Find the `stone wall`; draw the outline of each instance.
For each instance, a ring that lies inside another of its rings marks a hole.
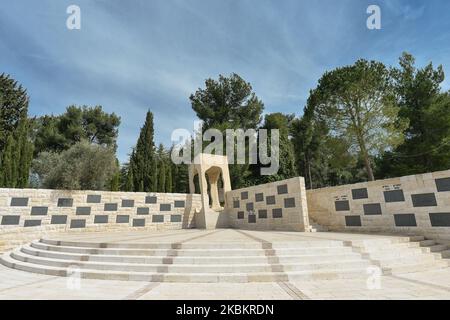
[[[48,190],[39,189],[0,189],[0,233],[5,234],[19,229],[23,232],[28,230],[59,231],[65,231],[89,229],[131,228],[163,229],[195,228],[194,211],[201,209],[201,202],[200,195],[179,194],[143,193],[119,192]]]
[[[450,170],[437,172],[389,179],[370,182],[311,190],[307,191],[308,210],[310,218],[334,231],[382,232],[412,234],[423,235],[433,239],[446,241],[450,239]]]
[[[272,230],[303,231],[308,230],[309,225],[306,201],[306,196],[304,180],[302,177],[298,177],[290,179],[231,191],[226,193],[228,219],[231,227],[236,228],[260,230]]]

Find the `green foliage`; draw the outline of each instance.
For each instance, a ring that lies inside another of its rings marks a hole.
[[[167,162],[166,157],[164,153],[164,148],[162,144],[160,144],[158,150],[157,154],[158,166],[158,180],[157,191],[162,193],[165,192],[166,188],[166,160]]]
[[[112,191],[119,191],[120,189],[120,169],[119,171],[120,165],[118,159],[116,159],[116,170],[112,177],[110,182],[110,186],[109,190]]]
[[[172,184],[173,192],[178,193],[189,193],[189,184],[188,165],[186,164],[180,164],[176,165],[172,163]]]
[[[325,123],[314,118],[314,106],[308,105],[305,109],[302,117],[293,121],[291,127],[292,141],[295,151],[295,158],[298,175],[305,177],[306,188],[315,188],[355,182],[353,169],[356,165],[356,158],[349,153],[350,146],[344,139],[329,135],[329,129]]]
[[[319,81],[317,88],[312,91],[308,100],[308,105],[314,106],[315,118],[324,122],[330,130],[328,134],[346,140],[350,147],[350,152],[357,154],[363,159],[369,180],[374,180],[371,158],[397,146],[403,141],[403,131],[407,126],[407,120],[398,117],[399,109],[395,102],[393,89],[389,71],[381,62],[358,60],[354,65],[338,68],[330,72],[326,72]]]
[[[193,94],[190,97],[192,108],[200,119],[204,122],[203,128],[203,132],[208,129],[213,128],[217,129],[224,133],[226,129],[257,129],[260,122],[264,106],[262,102],[252,90],[252,86],[237,74],[231,74],[228,78],[220,75],[218,80],[210,79],[205,80],[205,89],[199,89]],[[232,186],[236,189],[247,184],[251,174],[250,168],[249,164],[234,164],[229,166]],[[224,153],[226,152],[224,147]]]
[[[68,149],[76,143],[85,140],[99,145],[116,147],[116,141],[118,134],[118,128],[120,124],[120,118],[113,113],[109,114],[103,111],[101,106],[90,107],[86,106],[79,107],[75,106],[69,106],[64,114],[58,116],[48,115],[41,117],[36,120],[35,154],[45,151],[51,151],[60,152]]]
[[[431,62],[422,69],[415,68],[415,61],[412,55],[404,53],[400,59],[400,67],[392,70],[397,97],[397,102],[400,107],[400,116],[409,121],[409,125],[405,131],[405,142],[392,151],[387,152],[378,158],[378,167],[377,176],[381,178],[422,173],[448,169],[450,164],[450,92],[442,93],[440,87],[445,78],[442,65],[435,70]]]
[[[292,123],[295,117],[294,115],[288,115],[281,113],[273,113],[265,115],[264,122],[261,128],[269,130],[275,129],[279,129],[279,170],[275,175],[265,176],[260,176],[260,165],[256,166],[257,170],[253,172],[253,176],[258,177],[254,180],[260,183],[264,183],[288,179],[294,177],[297,175],[294,152],[294,146],[290,138],[290,134]],[[270,140],[270,130],[269,133],[269,142]],[[270,143],[268,147],[270,148]]]
[[[132,191],[146,191],[144,192],[156,191],[157,181],[157,172],[155,169],[157,159],[155,155],[154,138],[153,115],[150,111],[148,111],[144,125],[141,129],[139,138],[135,148],[131,154],[129,163],[128,170],[132,176],[133,182]]]
[[[114,148],[110,147],[93,144],[87,141],[81,141],[68,149],[60,153],[52,152],[42,152],[33,162],[33,171],[38,175],[42,187],[53,189],[88,190],[110,190],[111,177],[118,171]]]
[[[231,74],[228,78],[220,75],[218,80],[208,79],[205,82],[205,89],[198,89],[195,93],[190,96],[192,107],[199,119],[204,120],[204,129],[215,128],[222,125],[226,122],[229,123],[229,128],[256,128],[261,120],[261,115],[264,108],[263,104],[252,90],[250,83],[246,82],[238,74]]]
[[[28,102],[29,100],[25,89],[8,75],[2,73],[0,76],[0,154],[1,154],[6,145],[8,138],[18,127],[21,121],[26,118],[28,110]]]
[[[24,188],[28,186],[29,174],[33,150],[33,145],[30,140],[29,133],[30,122],[27,118],[28,102],[28,98],[25,90],[14,80],[2,73],[0,76],[0,187],[17,188]]]
[[[7,140],[6,145],[3,152],[0,172],[1,184],[2,187],[15,187],[15,162],[13,158],[14,156],[13,150],[14,142],[12,135],[10,135]]]

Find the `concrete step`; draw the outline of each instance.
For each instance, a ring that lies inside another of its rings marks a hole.
[[[430,252],[429,250],[424,250],[424,248],[411,248],[407,250],[403,250],[399,252],[396,250],[392,251],[388,251],[382,252],[384,251],[369,252],[365,253],[364,256],[369,257],[373,259],[398,259],[406,257],[419,256],[426,254]]]
[[[397,266],[413,264],[429,263],[440,261],[433,256],[435,255],[429,254],[425,254],[423,255],[409,256],[398,258],[389,258],[373,259],[377,261],[382,265],[380,266],[386,266],[388,267],[393,266]]]
[[[395,253],[399,254],[413,249],[417,249],[423,252],[429,252],[429,248],[425,247],[420,247],[420,244],[417,242],[407,242],[403,243],[396,243],[380,245],[375,245],[371,244],[367,245],[362,244],[358,246],[353,247],[356,252],[375,254],[379,253],[381,254],[390,253],[395,254]]]
[[[380,266],[385,274],[404,273],[438,269],[448,265],[448,261],[437,258],[438,254],[430,251],[438,249],[436,243],[425,247],[421,246],[425,240],[416,238],[417,242],[411,242],[409,237],[374,238],[358,241],[313,240],[303,241],[282,241],[271,243],[252,241],[245,243],[240,242],[212,243],[194,241],[183,243],[117,243],[86,241],[60,241],[53,239],[42,239],[20,247],[4,254],[0,259],[1,263],[12,268],[25,271],[64,276],[70,275],[75,268],[82,278],[175,282],[244,282],[301,280],[316,279],[342,279],[359,277],[367,278],[368,267],[374,263]]]
[[[140,272],[130,272],[110,271],[85,269],[63,268],[48,266],[42,266],[16,260],[7,255],[3,255],[0,259],[1,263],[8,267],[24,271],[49,275],[60,276],[68,276],[93,279],[124,280],[129,281],[164,282],[193,282],[200,283],[223,282],[273,282],[284,281],[330,279],[367,278],[366,268],[361,268],[343,269],[338,272],[334,269],[328,270],[313,270],[289,272],[256,272],[251,274],[241,273],[220,274],[204,273],[162,273]]]
[[[382,268],[384,273],[389,274],[401,274],[419,272],[440,269],[448,267],[448,265],[446,262],[438,261],[432,261],[434,262],[429,262],[410,264],[402,264],[390,266]]]
[[[435,244],[437,245],[433,245],[429,247],[431,252],[442,252],[447,250],[449,246],[441,244]]]
[[[425,240],[425,237],[424,236],[420,236],[416,235],[417,236],[409,236],[409,240],[413,242],[415,242]]]
[[[104,243],[80,241],[61,241],[49,239],[41,239],[39,242],[50,245],[57,246],[82,248],[103,249],[111,248],[124,249],[130,248],[137,249],[200,249],[205,250],[212,249],[268,249],[272,248],[276,249],[291,248],[299,248],[332,247],[340,247],[344,246],[343,241],[328,240],[306,241],[289,241],[266,243],[262,243],[257,241],[243,242],[242,241],[218,243],[218,242],[195,242],[175,243],[171,242],[163,243]]]
[[[360,259],[359,260],[318,262],[312,263],[308,262],[287,264],[270,264],[266,262],[261,264],[172,264],[168,265],[154,264],[148,264],[110,263],[87,261],[63,260],[59,260],[29,255],[17,249],[11,252],[10,256],[14,259],[25,262],[47,266],[66,268],[76,266],[82,269],[109,270],[116,271],[177,273],[246,273],[280,271],[294,271],[313,270],[334,268],[336,270],[344,269],[354,267],[354,268],[368,266],[368,262]]]
[[[435,245],[437,243],[433,240],[421,240],[423,241],[419,241],[420,245],[420,246],[425,247],[427,247]]]
[[[223,263],[227,264],[236,263],[260,263],[273,262],[288,263],[303,262],[340,261],[344,261],[361,258],[359,254],[350,252],[346,253],[317,254],[313,255],[297,255],[259,256],[248,256],[244,257],[238,256],[214,256],[210,257],[204,256],[191,257],[187,256],[175,256],[171,257],[163,256],[136,256],[114,255],[91,255],[72,253],[68,253],[44,250],[34,248],[29,245],[24,245],[20,250],[26,254],[55,259],[82,261],[115,262],[159,264],[185,264],[189,263],[196,264],[212,264]]]
[[[39,249],[60,252],[86,254],[96,254],[100,255],[104,254],[109,255],[125,255],[164,256],[242,256],[252,256],[281,255],[301,255],[319,253],[317,254],[330,253],[348,253],[352,252],[351,248],[345,247],[325,247],[303,248],[285,248],[273,250],[269,249],[220,249],[149,249],[113,248],[92,248],[70,247],[50,245],[39,242],[32,242],[31,247]]]
[[[447,250],[440,252],[441,257],[445,259],[450,259],[450,250]]]

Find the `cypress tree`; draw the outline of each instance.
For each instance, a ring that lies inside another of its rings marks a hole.
[[[172,168],[170,165],[170,163],[169,162],[166,166],[166,175],[165,190],[168,194],[169,193],[173,192],[172,179]]]
[[[160,160],[159,162],[158,175],[158,192],[165,192],[166,175],[166,171],[165,164],[163,160]]]
[[[2,159],[2,164],[1,168],[2,184],[1,182],[2,187],[7,187],[14,188],[15,186],[13,179],[14,172],[13,157],[13,152],[14,140],[11,134],[7,139],[6,144],[3,152]]]
[[[0,76],[0,165],[0,186],[4,187],[13,188],[17,187],[22,188],[28,186],[29,170],[31,165],[33,149],[33,145],[29,139],[29,128],[30,124],[27,118],[28,104],[28,97],[25,89],[21,86],[13,79],[8,75],[2,74]]]
[[[183,164],[174,165],[175,170],[174,168],[173,178],[174,184],[173,183],[174,188],[174,192],[179,193],[188,193],[189,191],[188,176],[188,167],[187,165],[183,163]]]
[[[144,125],[141,129],[139,138],[137,142],[136,147],[130,158],[130,169],[133,173],[133,191],[143,191],[147,192],[152,191],[156,191],[154,187],[157,179],[156,172],[154,169],[156,158],[155,160],[154,139],[153,114],[148,110]]]
[[[120,173],[119,166],[120,168],[119,161],[116,157],[116,171],[111,179],[110,184],[110,191],[119,191],[120,187]]]
[[[158,165],[157,161],[154,161],[153,163],[152,170],[153,174],[154,172],[155,177],[156,177],[158,170]],[[155,178],[153,181],[152,190],[156,192],[158,189],[158,179]]]
[[[29,174],[30,169],[33,157],[34,146],[32,142],[30,141],[28,136],[29,132],[29,128],[30,124],[28,119],[22,119],[22,120],[17,131],[17,135],[16,139],[17,147],[16,145],[17,150],[16,157],[14,161],[15,165],[16,175],[16,187],[20,188],[24,188],[28,186]]]
[[[166,157],[164,147],[162,144],[160,144],[157,151],[158,169],[157,167],[158,180],[157,191],[160,192],[165,192],[166,188],[166,161]]]

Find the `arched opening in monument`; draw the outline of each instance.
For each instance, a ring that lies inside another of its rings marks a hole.
[[[209,201],[208,202],[211,209],[216,210],[223,210],[223,205],[225,201],[224,196],[224,189],[223,187],[224,183],[222,175],[222,169],[214,165],[205,172],[207,184],[207,189]]]
[[[199,194],[201,193],[200,183],[199,179],[199,175],[196,173],[193,178],[194,188],[195,188],[194,193]]]

